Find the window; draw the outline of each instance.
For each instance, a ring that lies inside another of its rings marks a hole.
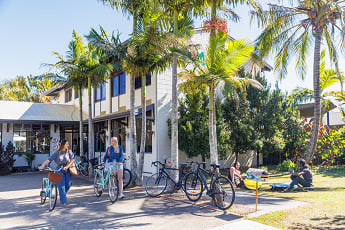
[[[106,138],[107,122],[100,122],[94,124],[95,142],[95,152],[105,152],[106,150]]]
[[[107,99],[106,98],[106,83],[102,83],[99,87],[96,88],[95,93],[95,101],[97,102],[103,100]]]
[[[112,120],[111,123],[111,137],[117,137],[118,141],[118,144],[122,146],[124,152],[126,152],[126,125],[127,123],[125,118],[119,118],[121,119]]]
[[[74,97],[75,99],[79,98],[79,94],[78,89],[74,89],[74,93],[75,93]],[[81,95],[83,95],[83,91],[81,91]]]
[[[121,73],[123,74],[118,75],[113,78],[112,79],[112,97],[117,96],[121,94],[125,94],[126,92],[126,77],[125,73]]]
[[[69,89],[65,91],[65,103],[66,103],[72,100],[72,89]]]
[[[148,153],[152,153],[152,131],[153,121],[149,120],[146,120],[146,135],[145,148],[145,152]],[[136,127],[137,145],[137,151],[140,152],[141,134],[142,128],[141,130],[142,124],[142,119],[136,119]]]
[[[18,124],[14,124],[14,134],[13,138],[14,146],[14,151],[17,153],[23,153],[27,152],[36,153],[50,153],[50,125],[33,124],[32,127],[29,125]]]
[[[135,89],[141,88],[142,80],[141,74],[139,74],[139,76],[135,78]],[[146,75],[146,85],[151,85],[151,75]]]

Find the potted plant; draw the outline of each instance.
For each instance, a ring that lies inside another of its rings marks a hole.
[[[29,169],[31,170],[32,168],[32,163],[35,158],[35,154],[29,152],[25,152],[27,153],[24,153],[24,156],[28,164]]]

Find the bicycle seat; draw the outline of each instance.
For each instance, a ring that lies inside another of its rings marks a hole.
[[[220,168],[220,164],[210,164],[211,167],[216,168]]]

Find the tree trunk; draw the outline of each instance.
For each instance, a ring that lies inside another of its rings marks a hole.
[[[136,73],[132,72],[130,78],[130,125],[131,123],[130,130],[130,149],[131,163],[132,181],[132,185],[135,186],[137,185],[137,155],[136,131],[135,107],[135,81]],[[135,36],[137,31],[137,13],[135,10],[133,13],[133,35],[131,36]]]
[[[93,141],[92,132],[92,115],[91,98],[91,77],[88,77],[88,110],[89,114],[88,121],[88,158],[89,160],[93,158],[94,158],[93,151],[93,144],[92,139]],[[93,177],[93,167],[89,167],[90,169],[89,176],[92,177]]]
[[[260,163],[260,154],[258,150],[257,152],[257,167],[259,167]]]
[[[137,154],[136,133],[136,129],[135,108],[135,74],[132,73],[130,77],[130,127],[130,147],[131,165],[132,177],[133,175],[132,181],[132,185],[135,186],[136,185],[137,175]]]
[[[216,130],[216,126],[215,107],[215,89],[213,85],[212,84],[209,88],[209,133],[210,153],[210,158],[211,164],[218,164],[217,142]]]
[[[314,58],[313,71],[313,75],[314,97],[315,101],[314,110],[314,119],[311,138],[306,151],[304,155],[304,158],[308,164],[312,159],[317,143],[320,123],[321,111],[320,85],[320,55],[321,37],[322,33],[320,32],[316,32],[315,37]]]
[[[139,164],[137,172],[137,185],[142,185],[143,183],[143,175],[144,157],[145,151],[146,131],[146,73],[142,73],[142,85],[141,89],[142,95],[141,99],[142,101],[142,118],[141,137],[140,151],[139,160]]]
[[[179,164],[178,153],[178,95],[177,90],[178,92],[177,85],[177,55],[173,54],[172,76],[172,102],[171,123],[171,157],[172,167],[177,168],[178,168]],[[178,29],[178,13],[175,9],[174,14],[174,33],[177,37]],[[175,181],[178,181],[178,172],[177,170],[173,170],[171,174],[171,175]],[[169,186],[169,190],[172,190],[170,189],[173,186]]]
[[[78,91],[79,96],[79,100],[80,116],[79,133],[80,150],[80,155],[81,157],[84,156],[83,143],[83,119],[82,102],[82,88],[80,85]]]

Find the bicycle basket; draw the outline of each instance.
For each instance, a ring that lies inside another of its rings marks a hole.
[[[63,175],[63,173],[59,173],[49,172],[48,177],[50,182],[55,183],[60,183]]]

